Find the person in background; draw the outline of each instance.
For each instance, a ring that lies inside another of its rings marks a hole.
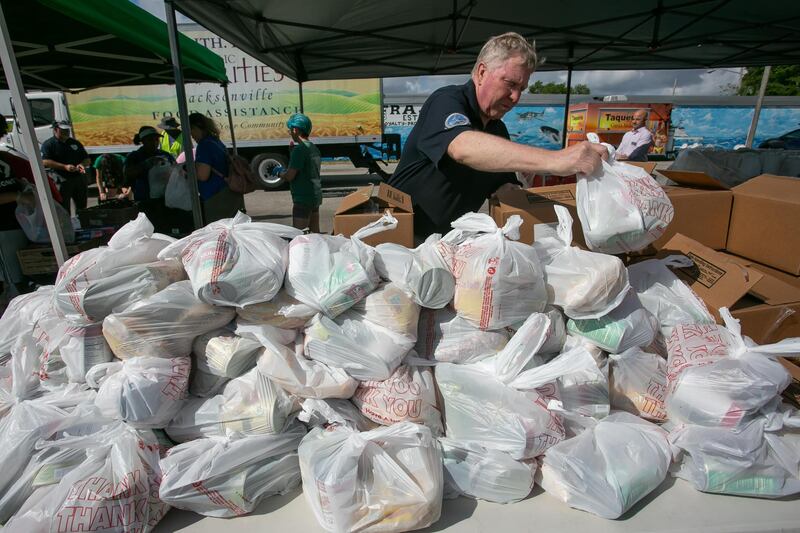
[[[150,200],[150,194],[148,174],[151,168],[157,164],[161,164],[165,160],[170,164],[174,164],[175,160],[171,155],[159,148],[160,137],[155,128],[148,126],[142,126],[134,137],[133,143],[142,146],[127,156],[124,165],[124,187],[132,188],[134,201],[141,202]]]
[[[291,152],[289,164],[287,169],[277,166],[270,171],[272,175],[281,177],[290,184],[290,188],[293,204],[293,226],[298,229],[308,228],[313,232],[319,233],[319,207],[322,202],[321,180],[320,176],[321,160],[319,149],[308,139],[312,128],[312,123],[308,116],[301,113],[296,113],[290,117],[286,125],[295,144]]]
[[[87,170],[90,166],[91,160],[83,145],[77,140],[71,137],[71,124],[66,121],[58,121],[53,123],[53,136],[42,144],[41,153],[45,167],[53,170],[57,175],[60,187],[61,199],[61,204],[69,214],[72,202],[77,210],[86,209],[87,203],[88,179]]]
[[[14,285],[14,290],[9,294],[27,292],[27,285],[20,266],[17,251],[28,245],[28,240],[18,222],[15,213],[17,205],[17,195],[26,187],[25,181],[34,182],[30,165],[24,157],[16,154],[14,149],[5,145],[0,145],[0,264],[0,279],[2,286],[0,293],[7,289],[6,285]],[[0,140],[7,134],[7,124],[4,116],[0,115]]]
[[[118,199],[129,198],[131,195],[131,188],[123,186],[125,158],[118,154],[108,153],[110,154],[103,154],[97,158],[93,164],[96,173],[95,176],[100,201],[105,201],[109,199]]]
[[[162,130],[160,141],[160,149],[177,158],[182,151],[182,133],[180,129],[180,125],[174,117],[167,116],[162,118],[157,128]]]
[[[235,193],[228,187],[225,179],[229,172],[229,165],[227,151],[219,137],[220,133],[216,123],[201,113],[191,113],[189,117],[190,131],[192,138],[196,143],[195,156],[195,165],[197,176],[199,193],[203,210],[203,219],[206,224],[217,220],[234,217],[239,210],[244,211],[244,198],[242,194]]]
[[[616,151],[615,159],[622,161],[638,161],[643,162],[647,161],[647,154],[653,143],[653,137],[651,133],[645,125],[648,114],[647,109],[639,109],[634,113],[632,123],[632,130],[625,133]]]
[[[410,195],[413,203],[415,240],[422,241],[430,234],[449,232],[451,222],[470,211],[478,211],[485,200],[501,188],[518,187],[515,171],[563,176],[579,173],[592,173],[607,155],[605,147],[583,142],[555,152],[510,141],[508,131],[501,118],[516,105],[527,88],[538,61],[534,47],[519,34],[510,32],[489,39],[478,55],[468,83],[439,88],[426,101],[404,147],[400,161],[388,184]]]

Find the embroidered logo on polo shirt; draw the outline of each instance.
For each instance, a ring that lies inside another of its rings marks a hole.
[[[460,113],[451,113],[445,120],[445,128],[449,129],[460,126],[467,126],[471,125],[469,119],[464,115]]]

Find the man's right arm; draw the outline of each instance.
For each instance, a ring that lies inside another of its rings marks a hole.
[[[547,150],[516,143],[491,134],[472,130],[462,132],[450,142],[446,152],[451,159],[477,170],[488,172],[510,172],[521,171],[565,176],[578,173],[591,174],[601,165],[601,159],[607,159],[607,151],[604,146],[583,142],[569,147],[563,150]]]

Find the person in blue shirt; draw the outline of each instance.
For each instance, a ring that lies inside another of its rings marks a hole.
[[[220,132],[215,122],[200,113],[193,113],[189,115],[190,132],[193,139],[196,143],[195,164],[204,219],[205,224],[221,219],[234,217],[238,210],[244,211],[244,198],[242,194],[235,193],[228,187],[225,179],[229,173],[229,165],[226,147],[219,138]]]

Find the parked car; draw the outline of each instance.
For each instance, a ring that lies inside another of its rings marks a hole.
[[[774,149],[779,149],[800,150],[800,129],[796,129],[777,137],[768,139],[762,142],[759,146],[759,148]]]

